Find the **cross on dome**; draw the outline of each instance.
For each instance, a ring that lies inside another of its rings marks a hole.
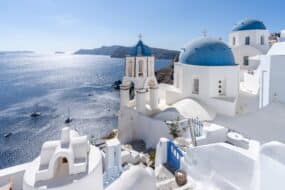
[[[138,36],[139,40],[142,40],[142,35],[141,32]]]

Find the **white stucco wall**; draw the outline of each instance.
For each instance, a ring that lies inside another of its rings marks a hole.
[[[123,173],[120,177],[109,186],[105,189],[108,190],[155,190],[156,188],[155,177],[151,168],[144,168],[141,166],[131,166],[131,168]]]
[[[262,146],[262,148],[260,152],[260,190],[276,189],[283,189],[284,187],[285,165],[285,145],[281,143],[277,142],[271,142]]]
[[[231,32],[229,35],[229,45],[231,48],[233,52],[235,59],[236,64],[240,65],[242,70],[246,70],[250,68],[251,67],[250,63],[249,66],[245,66],[243,63],[244,56],[254,56],[262,54],[266,54],[269,48],[269,43],[268,39],[269,35],[269,31],[267,30],[242,30],[244,31],[239,31]],[[245,45],[245,39],[248,35],[250,38],[250,45]],[[264,35],[264,45],[261,45],[260,39],[262,35],[263,37]],[[236,42],[234,46],[233,44],[233,40],[234,36],[236,38]],[[241,75],[241,79],[243,82],[243,75]]]
[[[270,86],[269,102],[271,102],[275,100],[279,100],[280,101],[285,102],[285,90],[284,86],[285,76],[284,72],[285,70],[285,55],[273,55],[275,56],[271,56],[270,63],[270,82],[269,86]]]
[[[284,73],[285,69],[285,55],[266,55],[261,57],[261,64],[262,68],[260,80],[261,85],[260,90],[260,107],[263,107],[274,101],[278,101],[285,102],[285,92],[284,85],[285,77]]]
[[[22,190],[23,181],[23,177],[26,169],[28,168],[30,163],[27,163],[23,164],[15,166],[0,170],[0,187],[5,185],[11,182],[12,182],[12,186],[13,190]]]
[[[227,190],[237,190],[241,189],[246,190],[252,190],[256,187],[255,180],[255,159],[248,154],[243,150],[239,148],[223,143],[214,144],[201,146],[188,149],[187,153],[183,161],[182,165],[182,169],[186,170],[188,174],[194,179],[201,182],[206,188],[212,186],[218,189]]]
[[[140,139],[145,141],[147,147],[150,148],[150,147],[155,148],[157,143],[161,137],[171,138],[169,134],[169,129],[165,122],[160,120],[156,120],[150,117],[149,117],[137,112],[131,108],[124,107],[126,108],[121,109],[118,119],[119,125],[119,132],[120,130],[119,137],[121,143],[127,143],[131,141]]]
[[[157,144],[156,148],[155,165],[155,174],[157,175],[159,171],[159,167],[160,167],[165,163],[167,162],[167,144],[169,140],[170,139],[164,138],[160,138],[159,142]]]
[[[97,147],[91,146],[90,145],[90,149],[88,161],[88,171],[78,174],[66,176],[61,179],[61,183],[57,183],[57,179],[53,179],[37,182],[35,184],[35,174],[38,169],[39,165],[39,158],[35,159],[29,166],[26,170],[24,175],[23,186],[23,190],[32,190],[46,188],[54,190],[76,190],[84,188],[86,190],[93,190],[96,186],[96,190],[103,190],[103,163],[100,151]]]
[[[175,63],[174,68],[178,68],[175,70],[181,70],[183,67],[183,73],[180,77],[181,77],[182,84],[176,89],[174,85],[172,90],[171,88],[166,90],[165,96],[167,104],[171,104],[183,98],[187,98],[189,97],[197,100],[205,104],[218,113],[229,115],[235,115],[236,105],[236,101],[238,96],[239,88],[239,66],[202,66],[188,65],[179,63]],[[199,93],[197,94],[193,93],[193,79],[197,79],[195,78],[199,79]],[[223,82],[222,83],[222,88],[225,93],[222,95],[219,94],[219,81]]]
[[[260,70],[253,70],[255,71],[250,71],[244,72],[244,87],[246,91],[251,93],[252,94],[257,95],[259,91],[259,89],[260,83],[259,85],[260,79]]]

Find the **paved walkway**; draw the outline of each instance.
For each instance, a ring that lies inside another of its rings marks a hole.
[[[178,187],[178,185],[176,184],[174,175],[166,168],[163,165],[159,170],[156,180],[157,180],[156,186],[157,184],[157,190],[173,190],[177,189],[182,190],[194,190],[194,189],[188,186],[189,187]]]

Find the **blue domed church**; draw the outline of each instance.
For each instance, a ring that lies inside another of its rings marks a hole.
[[[174,62],[174,73],[173,71],[174,84],[157,84],[154,72],[154,58],[151,53],[150,48],[140,41],[133,47],[125,60],[125,74],[120,92],[121,96],[121,106],[118,116],[119,130],[124,132],[119,134],[121,142],[129,142],[138,139],[142,139],[147,142],[146,147],[155,147],[157,142],[161,136],[169,136],[169,130],[166,125],[166,121],[189,119],[190,118],[198,118],[203,121],[210,121],[214,119],[217,114],[232,116],[236,115],[236,110],[239,91],[239,65],[235,63],[234,56],[229,46],[220,40],[214,38],[202,37],[193,41],[181,51],[178,62]],[[130,101],[129,92],[131,82],[133,82],[135,87],[135,99]]]
[[[206,37],[193,40],[180,54],[179,61],[174,66],[174,84],[175,90],[166,90],[166,103],[171,104],[183,98],[192,98],[202,103],[210,109],[215,110],[215,112],[228,115],[235,115],[236,109],[236,105],[239,89],[239,65],[235,64],[234,56],[227,44],[217,39]]]

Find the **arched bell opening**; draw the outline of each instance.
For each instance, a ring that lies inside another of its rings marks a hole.
[[[135,97],[135,86],[133,82],[130,83],[129,94],[129,100],[133,100]]]

